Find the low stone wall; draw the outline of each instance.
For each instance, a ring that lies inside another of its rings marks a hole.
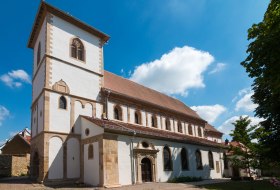
[[[30,155],[31,154],[28,154],[24,155],[0,155],[0,177],[15,176],[28,175],[29,173]]]

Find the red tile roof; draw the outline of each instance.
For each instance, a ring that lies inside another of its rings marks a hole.
[[[205,131],[209,131],[221,134],[223,134],[223,133],[219,131],[214,127],[208,123],[205,125]]]
[[[132,135],[135,133],[136,136],[142,136],[154,139],[162,139],[173,142],[176,141],[192,144],[202,145],[207,146],[224,148],[226,147],[223,143],[219,143],[215,142],[202,138],[195,137],[169,131],[151,128],[152,127],[145,127],[143,126],[126,123],[121,122],[112,120],[109,120],[94,118],[86,116],[82,116],[82,117],[95,124],[99,126],[104,128],[104,130],[109,132],[116,133],[123,133],[128,135]]]
[[[146,102],[154,106],[159,107],[159,106],[164,109],[168,109],[200,120],[203,121],[198,114],[183,103],[180,101],[176,99],[154,90],[146,87],[134,82],[119,76],[107,71],[104,71],[104,89],[108,90],[113,93],[115,93],[133,98],[143,102]]]

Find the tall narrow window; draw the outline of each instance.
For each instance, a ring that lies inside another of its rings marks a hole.
[[[191,124],[189,124],[188,127],[188,131],[189,135],[193,135],[193,132]]]
[[[213,154],[210,150],[208,153],[208,155],[209,165],[210,169],[214,169],[214,165]]]
[[[154,114],[151,118],[151,122],[153,128],[154,126],[156,129],[157,125],[157,119],[155,115]]]
[[[189,169],[188,160],[188,154],[186,149],[184,148],[182,148],[181,153],[181,164],[182,170],[188,170]]]
[[[202,164],[202,159],[200,150],[197,150],[195,154],[196,158],[196,166],[197,170],[202,170],[203,169]]]
[[[63,109],[67,109],[67,102],[65,97],[63,96],[61,96],[59,100],[59,108]]]
[[[135,118],[135,123],[137,124],[141,124],[141,115],[140,111],[135,111],[135,116],[134,114]]]
[[[202,137],[202,134],[201,127],[198,127],[198,136],[201,137]]]
[[[120,106],[118,105],[117,104],[114,108],[114,119],[118,120],[122,120],[122,110]]]
[[[163,150],[164,167],[165,172],[166,171],[168,171],[172,170],[172,165],[171,154],[169,149],[166,145]]]
[[[178,127],[178,132],[180,133],[184,132],[182,130],[182,125],[180,121],[179,120],[177,125]]]
[[[165,121],[166,129],[167,130],[171,131],[169,130],[171,130],[170,125],[170,121],[167,117]]]
[[[41,46],[40,42],[39,42],[37,50],[37,65],[39,65],[41,58]]]
[[[88,159],[93,159],[94,157],[94,153],[93,146],[91,143],[88,147]]]
[[[76,38],[74,38],[71,43],[70,46],[71,44],[71,57],[75,58],[82,61],[85,61],[85,51],[84,46],[80,39]]]

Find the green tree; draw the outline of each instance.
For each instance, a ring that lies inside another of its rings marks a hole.
[[[235,127],[231,134],[230,134],[232,137],[232,141],[235,141],[235,144],[231,143],[229,150],[232,154],[232,156],[228,158],[230,159],[232,165],[238,168],[246,169],[250,176],[251,178],[251,169],[255,169],[260,168],[260,165],[258,153],[258,145],[257,143],[253,143],[252,141],[255,137],[253,132],[253,130],[255,130],[257,126],[251,126],[251,121],[248,116],[244,117],[240,116],[240,118],[233,123],[232,123]]]
[[[249,118],[250,117],[244,117],[244,119],[241,115],[238,121],[237,119],[234,123],[232,123],[235,127],[235,128],[231,134],[230,134],[233,138],[232,137],[232,141],[237,141],[242,143],[246,146],[248,146],[251,142],[249,134],[250,130],[249,125],[251,122]]]
[[[275,161],[280,162],[280,0],[271,0],[263,19],[263,21],[257,24],[253,24],[252,26],[248,31],[248,38],[251,42],[248,47],[247,51],[248,55],[246,59],[240,64],[245,67],[249,77],[254,79],[252,86],[254,93],[252,97],[253,102],[257,104],[258,106],[255,111],[255,115],[265,120],[261,123],[261,127],[256,130],[256,135],[263,148],[263,155]]]

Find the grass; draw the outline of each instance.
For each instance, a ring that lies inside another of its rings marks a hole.
[[[278,187],[274,187],[269,181],[265,181],[265,180],[263,181],[233,181],[225,183],[214,184],[204,185],[201,187],[212,190],[280,190],[280,188]]]

